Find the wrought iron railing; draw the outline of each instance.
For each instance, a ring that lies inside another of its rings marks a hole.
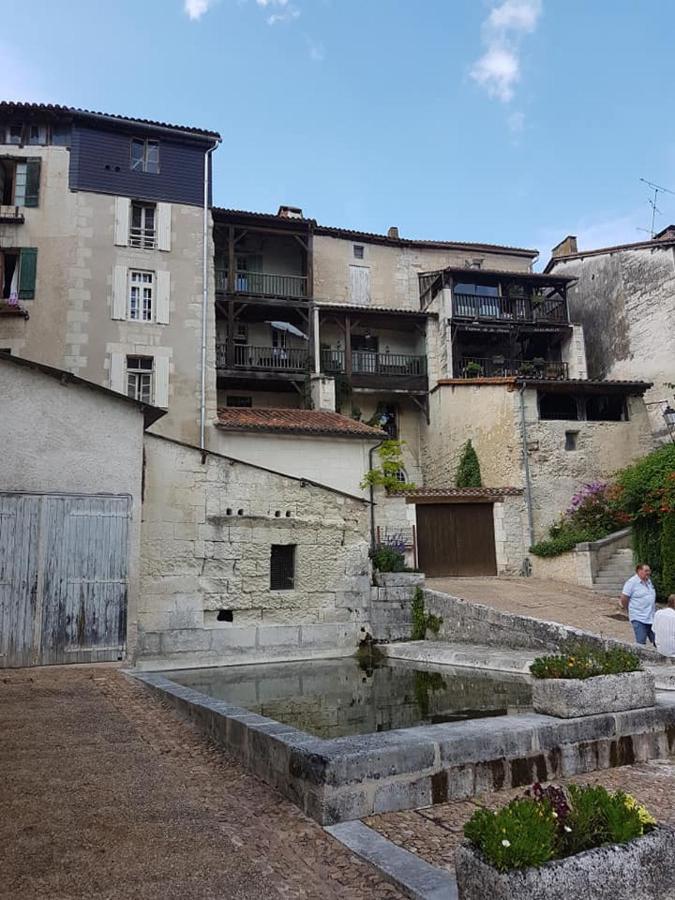
[[[235,281],[234,288],[235,292],[257,295],[302,298],[307,297],[307,277],[299,275],[290,275],[260,272],[238,271],[235,274]],[[215,272],[216,280],[216,291],[228,291],[228,273],[226,269],[217,268]]]
[[[527,360],[508,359],[500,356],[495,356],[488,358],[466,356],[461,358],[459,365],[455,367],[455,377],[460,378],[495,377],[503,377],[524,376],[549,380],[566,380],[568,376],[568,364],[561,361],[548,361],[539,359]]]
[[[569,321],[566,301],[560,299],[543,298],[534,300],[529,298],[518,298],[499,296],[485,296],[453,292],[452,307],[454,318],[486,319],[510,321],[567,323]]]
[[[238,344],[234,344],[232,348],[232,358],[228,360],[227,343],[217,343],[216,348],[216,364],[218,368],[239,368],[276,371],[306,371],[309,366],[309,351],[305,348],[260,347]]]
[[[352,352],[351,360],[353,374],[396,376],[424,376],[427,372],[426,357],[422,356],[405,354],[357,350]],[[327,374],[338,374],[346,371],[346,358],[345,351],[324,348],[321,352],[322,371]]]

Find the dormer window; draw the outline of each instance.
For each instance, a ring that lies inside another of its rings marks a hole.
[[[151,140],[132,139],[130,150],[130,167],[132,171],[154,174],[159,174],[159,142]]]

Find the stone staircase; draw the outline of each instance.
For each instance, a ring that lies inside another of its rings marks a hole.
[[[614,551],[601,567],[593,580],[593,592],[618,597],[625,582],[634,572],[633,553],[630,548],[622,548]]]

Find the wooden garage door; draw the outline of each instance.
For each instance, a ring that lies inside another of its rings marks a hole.
[[[497,575],[493,517],[493,505],[489,503],[476,503],[450,504],[417,504],[417,535],[419,568],[429,577]]]
[[[120,659],[124,653],[126,634],[128,527],[131,498],[123,496],[44,495],[0,492],[0,667],[7,667]]]

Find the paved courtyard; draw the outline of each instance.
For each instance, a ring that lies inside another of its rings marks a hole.
[[[618,598],[597,594],[587,588],[543,579],[516,577],[478,577],[474,578],[437,578],[427,579],[427,588],[506,611],[591,631],[603,635],[633,642],[633,632],[627,618],[621,614],[618,605]]]
[[[402,896],[281,796],[248,773],[162,706],[159,701],[112,666],[5,671],[0,678],[0,895],[5,900],[98,898],[148,900],[307,898],[311,900],[393,900]]]

